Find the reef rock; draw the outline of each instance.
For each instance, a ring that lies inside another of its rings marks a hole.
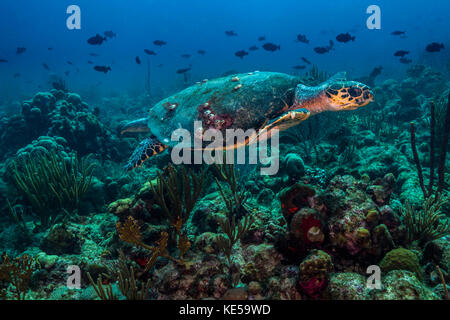
[[[382,289],[373,289],[368,294],[370,299],[377,300],[436,300],[440,299],[437,294],[430,289],[426,287],[423,283],[419,281],[414,273],[404,270],[393,270],[383,277],[382,278]]]
[[[328,292],[330,299],[335,300],[367,300],[367,290],[366,279],[361,275],[357,273],[335,273],[331,275],[328,287]]]
[[[48,254],[52,255],[73,254],[80,253],[81,249],[81,240],[73,232],[68,229],[66,225],[62,224],[56,224],[48,230],[44,236],[41,241],[40,248]]]
[[[329,278],[329,274],[333,271],[333,265],[331,257],[323,251],[319,250],[313,250],[302,262],[299,267],[299,285],[303,292],[308,296],[312,298],[318,298],[322,292],[326,287],[328,283]]]

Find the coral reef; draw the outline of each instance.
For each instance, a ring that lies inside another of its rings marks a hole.
[[[69,148],[76,150],[82,156],[93,153],[105,158],[109,158],[118,153],[116,152],[114,138],[112,132],[105,127],[85,102],[83,102],[78,94],[66,92],[54,89],[49,92],[42,92],[38,93],[31,99],[23,102],[22,107],[22,114],[9,117],[3,125],[4,129],[1,136],[2,154],[6,154],[15,148],[22,147],[41,136],[63,137],[66,141]]]
[[[190,299],[257,300],[267,299],[316,300],[447,299],[450,282],[448,131],[449,102],[443,74],[423,65],[412,65],[402,80],[378,78],[376,69],[368,79],[373,82],[376,102],[358,112],[320,114],[280,135],[280,171],[272,176],[259,175],[258,166],[228,164],[179,166],[169,164],[170,153],[150,158],[140,169],[126,174],[123,165],[137,139],[130,134],[118,135],[123,121],[147,116],[148,97],[120,95],[99,99],[99,104],[88,105],[78,94],[69,92],[64,83],[55,78],[54,90],[38,93],[22,103],[20,114],[5,113],[0,120],[0,252],[5,252],[0,261],[0,299],[99,299],[103,300]],[[66,285],[68,265],[78,265],[81,271],[81,290],[69,290]],[[315,85],[328,78],[327,73],[315,67],[299,80],[307,85]],[[380,266],[380,289],[367,286],[369,266]],[[171,106],[166,105],[167,117],[171,116]]]

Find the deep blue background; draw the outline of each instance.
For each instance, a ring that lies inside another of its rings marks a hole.
[[[50,73],[42,68],[42,63],[48,64],[52,72],[60,74],[67,70],[72,70],[68,83],[73,91],[87,90],[94,86],[105,95],[126,92],[136,95],[144,89],[146,62],[143,48],[158,51],[157,57],[151,57],[152,86],[174,91],[183,78],[175,73],[177,69],[193,65],[190,82],[218,76],[229,70],[245,71],[266,70],[294,73],[292,66],[302,64],[301,57],[306,57],[320,68],[331,73],[343,70],[354,76],[366,75],[374,67],[380,65],[384,67],[383,77],[401,78],[408,66],[400,64],[393,54],[396,50],[403,49],[411,51],[410,57],[415,62],[425,63],[445,70],[450,55],[449,24],[450,1],[446,0],[386,0],[382,1],[372,0],[342,0],[338,1],[322,0],[309,1],[299,0],[208,0],[139,0],[128,1],[118,0],[1,0],[0,5],[0,58],[9,60],[9,64],[0,64],[0,90],[3,96],[18,93],[25,94],[37,92],[39,84],[45,90]],[[234,55],[236,51],[258,45],[257,36],[265,35],[268,41],[281,45],[281,50],[273,53],[260,49],[241,60]],[[312,50],[316,46],[322,46],[342,32],[349,32],[356,36],[356,42],[344,44],[338,42],[334,51],[324,55],[318,55]],[[80,5],[82,13],[82,31],[70,31],[66,29],[66,7],[72,4]],[[382,12],[382,29],[373,31],[366,29],[366,8],[372,4],[380,5]],[[90,37],[106,30],[113,30],[118,36],[99,47],[89,46],[86,41]],[[441,53],[433,54],[425,52],[425,46],[432,41],[443,42],[448,48]],[[89,59],[100,65],[111,65],[112,73],[105,75],[96,72],[86,63]],[[393,30],[407,30],[408,36],[405,40],[389,35]],[[295,42],[297,33],[304,33],[311,41],[309,45]],[[153,45],[155,38],[169,42],[167,46],[160,48]],[[20,57],[14,53],[19,46],[27,47],[27,52]],[[239,37],[225,37],[224,30],[234,30]],[[144,63],[139,66],[134,60],[138,54]],[[179,57],[184,53],[192,53],[192,58],[186,59]],[[204,57],[196,53],[199,48],[208,52]],[[91,51],[101,55],[97,58],[87,56]],[[20,73],[22,77],[12,78],[14,73]],[[68,60],[73,62],[77,67],[67,65]],[[48,51],[47,47],[54,47],[53,51]]]

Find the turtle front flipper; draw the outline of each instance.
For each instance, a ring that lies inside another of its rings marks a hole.
[[[138,133],[145,133],[150,131],[149,127],[148,126],[148,118],[142,118],[137,120],[131,121],[125,124],[120,130],[120,134],[122,135],[127,132]]]
[[[158,154],[162,152],[168,148],[168,146],[162,143],[154,137],[152,137],[144,140],[140,143],[133,153],[125,167],[126,171],[130,171],[140,166],[149,158]]]
[[[265,124],[258,132],[258,134],[248,143],[250,144],[257,141],[263,134],[266,134],[266,137],[269,138],[271,137],[271,131],[275,129],[280,130],[278,131],[283,131],[289,128],[297,125],[303,121],[309,118],[310,112],[306,109],[297,109],[297,110],[284,113],[280,116]]]

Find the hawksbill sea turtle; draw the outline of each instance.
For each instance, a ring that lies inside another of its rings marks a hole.
[[[271,72],[255,72],[252,73],[232,75],[211,80],[205,80],[167,98],[159,102],[150,109],[149,117],[129,122],[122,127],[122,134],[126,132],[149,132],[149,137],[141,142],[131,156],[126,169],[131,170],[141,165],[147,159],[164,151],[169,147],[176,145],[180,141],[171,141],[172,132],[180,128],[187,129],[192,136],[196,136],[194,121],[202,121],[202,130],[213,129],[221,131],[224,136],[227,129],[255,129],[256,135],[260,136],[265,132],[269,138],[271,130],[276,129],[281,131],[296,125],[313,115],[326,111],[335,111],[354,110],[360,107],[365,106],[374,100],[373,93],[368,86],[358,82],[346,80],[345,73],[341,72],[318,86],[310,87],[301,84],[299,78],[287,74]],[[256,137],[248,137],[243,145],[232,144],[232,148],[239,148],[249,144]]]

